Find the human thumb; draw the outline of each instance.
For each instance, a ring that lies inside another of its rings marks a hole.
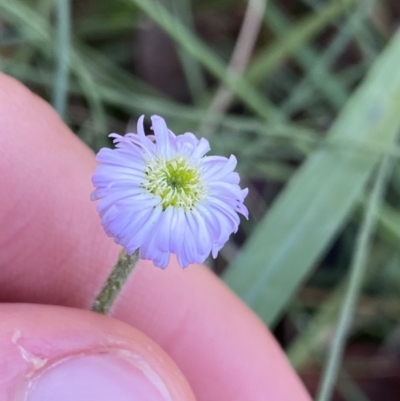
[[[0,353],[2,357],[0,361],[0,400],[11,401],[71,401],[108,401],[114,399],[120,401],[194,401],[194,397],[185,379],[176,366],[160,347],[142,333],[130,326],[112,318],[86,311],[63,307],[21,304],[1,304],[0,309]]]

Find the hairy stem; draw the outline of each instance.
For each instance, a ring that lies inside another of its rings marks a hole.
[[[136,265],[139,259],[139,255],[137,250],[133,255],[128,255],[123,251],[121,251],[117,262],[107,279],[100,292],[93,303],[91,310],[98,313],[105,314],[107,315],[114,302],[128,278],[130,274]]]

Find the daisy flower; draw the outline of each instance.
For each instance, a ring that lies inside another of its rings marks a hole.
[[[203,263],[210,253],[215,258],[232,233],[237,231],[240,222],[238,212],[248,218],[248,212],[243,202],[249,190],[239,188],[239,175],[234,170],[237,163],[235,156],[231,155],[229,159],[221,156],[205,156],[210,149],[209,142],[202,137],[199,141],[191,132],[177,136],[168,129],[164,119],[158,116],[151,117],[154,136],[145,136],[142,117],[138,120],[137,134],[129,133],[124,136],[113,134],[109,135],[114,139],[115,149],[102,148],[97,155],[98,164],[92,179],[95,189],[91,196],[91,200],[99,200],[97,207],[105,232],[124,248],[128,256],[139,249],[140,258],[152,260],[155,265],[161,268],[167,267],[171,253],[176,254],[180,267],[187,267],[190,263]]]

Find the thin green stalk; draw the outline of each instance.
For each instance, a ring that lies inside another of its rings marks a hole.
[[[303,44],[308,42],[337,18],[344,13],[346,7],[355,5],[358,0],[344,0],[343,4],[337,1],[327,3],[317,16],[313,13],[295,25],[286,34],[284,38],[273,43],[260,52],[249,67],[245,76],[253,84],[258,82],[262,79],[266,79],[282,62],[296,52]]]
[[[365,21],[359,20],[355,21],[354,38],[356,41],[360,50],[361,50],[364,61],[366,60],[369,63],[373,62],[377,55],[375,50],[371,46],[372,41],[371,34],[366,23],[367,19],[363,20]],[[303,0],[303,2],[309,6],[318,14],[322,8],[320,0]],[[372,12],[371,8],[377,0],[364,0],[368,8],[370,8],[370,12]],[[345,9],[345,13],[350,17],[351,11],[351,7],[347,5],[347,9]],[[337,22],[334,24],[337,28],[341,25]],[[340,0],[344,4],[345,6],[345,0]]]
[[[292,115],[298,111],[298,109],[304,107],[304,94],[313,82],[323,81],[326,74],[326,72],[330,70],[342,52],[345,50],[353,36],[353,32],[357,21],[364,18],[369,10],[366,6],[367,2],[363,3],[350,15],[345,24],[341,25],[337,35],[331,42],[325,51],[320,56],[313,67],[308,70],[304,77],[295,88],[293,88],[290,95],[281,106],[281,108],[286,115]],[[340,105],[342,106],[344,102]]]
[[[34,46],[20,46],[17,50],[13,56],[13,60],[23,63],[27,63],[31,62],[32,58],[36,54],[37,48]],[[54,0],[39,0],[36,6],[37,13],[41,15],[43,19],[47,22],[51,19],[51,16],[53,12],[55,4]]]
[[[107,314],[110,310],[119,293],[139,260],[139,254],[137,250],[133,255],[128,255],[123,251],[121,251],[118,261],[112,270],[99,294],[96,298],[91,308],[92,311],[103,314]]]
[[[314,86],[307,88],[308,92],[311,88],[316,88],[323,97],[337,110],[341,108],[348,97],[348,86],[344,85],[332,72],[327,69],[324,64],[321,64],[318,76],[314,74],[309,75]],[[277,35],[278,39],[282,42],[287,39],[288,32],[293,30],[292,22],[278,6],[274,2],[270,2],[267,13],[264,14],[266,23],[271,30]],[[309,42],[305,41],[299,45],[293,55],[299,66],[306,72],[313,70],[315,66],[319,61],[320,57],[318,53]],[[264,79],[262,75],[259,75],[259,79]],[[314,98],[314,92],[312,92],[311,98]]]
[[[372,237],[374,233],[378,215],[383,196],[389,176],[390,159],[386,157],[381,164],[371,194],[361,227],[357,237],[356,247],[351,265],[349,284],[344,299],[335,335],[334,336],[331,349],[318,394],[317,401],[328,401],[331,399],[339,369],[355,310],[357,300],[361,290],[364,276],[365,268],[370,248]]]
[[[57,22],[56,29],[56,69],[55,82],[53,96],[53,105],[55,109],[64,120],[65,116],[68,90],[69,64],[71,43],[71,19],[70,0],[58,0],[56,6],[56,17]]]
[[[346,371],[345,369],[341,369],[340,373],[340,377],[338,381],[338,390],[345,400],[350,401],[372,401],[363,390],[352,378]]]
[[[303,371],[311,363],[320,363],[320,357],[326,347],[326,333],[332,332],[335,325],[344,296],[345,291],[348,286],[348,277],[346,277],[332,290],[330,295],[322,304],[305,329],[298,327],[300,333],[287,349],[287,356],[291,364],[297,372]],[[379,245],[374,245],[374,250],[371,254],[365,274],[364,279],[364,285],[371,285],[372,281],[375,280],[377,271],[382,268],[382,260],[387,257],[391,253],[386,246],[383,250]],[[294,322],[298,321],[293,317]],[[383,269],[388,269],[384,265]],[[392,254],[388,257],[393,258]]]
[[[17,26],[22,36],[36,47],[47,56],[52,56],[51,48],[53,32],[50,25],[47,20],[38,15],[36,11],[23,3],[15,3],[4,0],[0,0],[0,11],[6,19]],[[106,124],[102,102],[97,89],[98,87],[97,82],[93,76],[93,72],[95,65],[87,62],[86,57],[82,56],[83,51],[79,52],[75,51],[71,43],[68,44],[68,56],[64,61],[64,68],[71,68],[74,72],[83,89],[93,115],[94,126],[99,132],[103,130]],[[62,97],[60,93],[64,92],[66,97],[68,86],[68,82],[63,79],[59,80],[56,75],[54,79],[54,105],[57,101],[55,95]],[[61,82],[65,89],[58,90],[56,87],[57,82]],[[27,69],[20,71],[21,77],[28,73]],[[64,72],[60,75],[67,77]],[[64,58],[59,56],[58,61]]]
[[[159,0],[125,0],[127,3],[134,4],[140,8],[173,38],[185,51],[201,63],[216,77],[220,80],[250,108],[263,119],[268,121],[278,121],[282,119],[282,115],[276,107],[263,95],[238,74],[226,74],[226,66],[222,59],[209,48],[204,42],[199,39],[178,20],[163,6]]]
[[[206,83],[199,62],[180,47],[178,47],[177,50],[191,95],[194,104],[198,104],[206,92]],[[191,6],[191,2],[188,0],[173,0],[173,11],[177,18],[192,32],[194,32],[194,24]]]

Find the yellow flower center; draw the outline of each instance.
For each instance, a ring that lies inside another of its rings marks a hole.
[[[154,159],[149,161],[145,170],[146,181],[142,185],[145,190],[161,198],[163,210],[170,206],[177,208],[182,208],[189,210],[198,202],[202,201],[206,195],[206,188],[199,169],[196,165],[189,164],[187,160],[180,155],[170,160],[165,160],[160,158]]]

